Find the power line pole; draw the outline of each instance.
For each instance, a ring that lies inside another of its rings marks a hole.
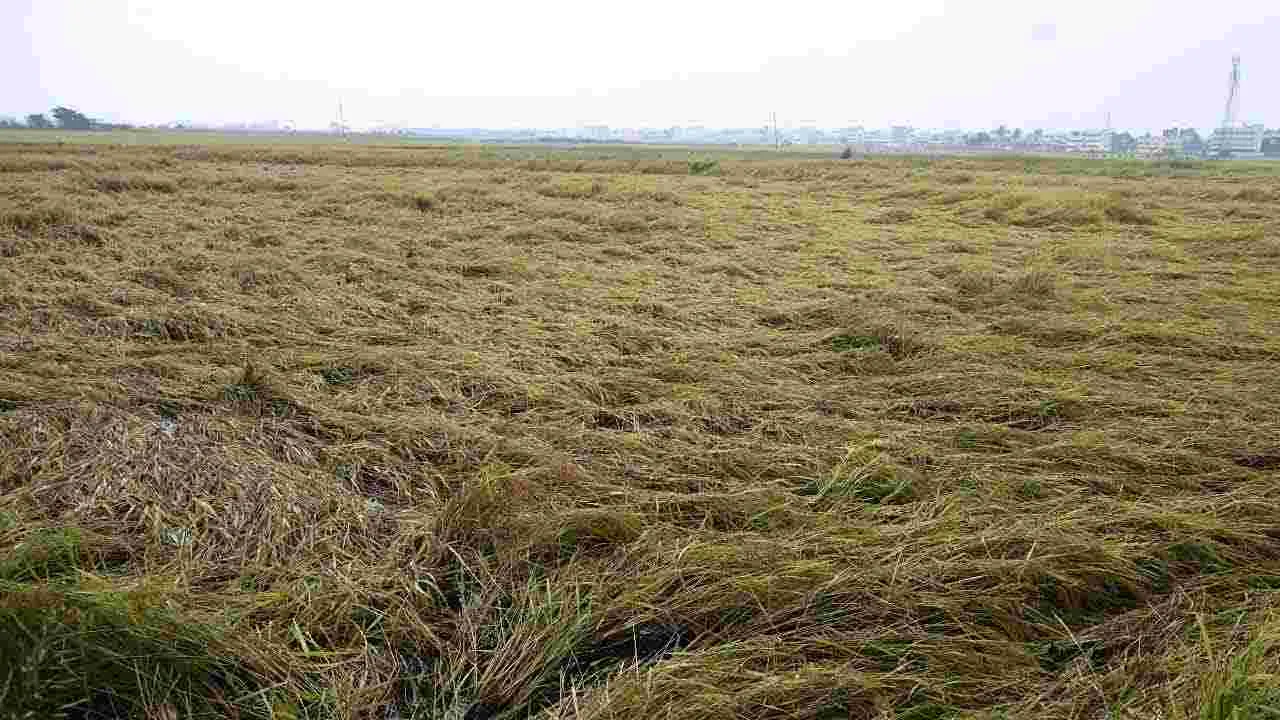
[[[773,134],[775,147],[775,151],[779,151],[781,146],[777,122],[777,114],[775,110],[772,114]]]

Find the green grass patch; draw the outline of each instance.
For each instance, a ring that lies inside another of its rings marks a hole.
[[[154,717],[219,718],[272,718],[274,709],[287,706],[264,679],[227,651],[220,635],[209,627],[183,620],[145,594],[94,592],[7,583],[0,585],[0,648],[5,659],[5,682],[0,683],[0,704],[11,717],[65,718]]]
[[[18,546],[0,557],[0,579],[11,581],[49,580],[74,575],[81,565],[82,533],[76,528],[47,528],[33,532]]]
[[[863,350],[876,350],[882,347],[879,339],[875,337],[867,335],[854,335],[842,334],[834,337],[829,341],[834,351],[841,352],[847,352]]]
[[[688,170],[690,175],[699,175],[704,176],[719,175],[721,171],[720,162],[714,159],[691,159],[688,163]]]
[[[357,376],[357,370],[347,367],[332,367],[321,370],[321,376],[326,384],[333,386],[347,385],[353,382]]]
[[[1200,640],[1214,671],[1204,676],[1199,696],[1198,720],[1265,720],[1280,716],[1280,684],[1275,680],[1280,669],[1274,654],[1276,643],[1274,632],[1276,626],[1273,621],[1263,623],[1256,631],[1253,638],[1245,649],[1232,655],[1216,653],[1214,643],[1201,617],[1199,619]]]

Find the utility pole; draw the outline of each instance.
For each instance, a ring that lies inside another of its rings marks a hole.
[[[780,151],[780,140],[777,122],[777,114],[775,110],[772,114],[773,133],[775,146],[775,151]]]
[[[338,107],[338,121],[340,134],[343,139],[347,139],[347,131],[342,101],[339,98]]]

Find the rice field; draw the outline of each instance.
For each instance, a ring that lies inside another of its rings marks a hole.
[[[616,719],[1271,718],[1280,710],[1280,164],[1154,163],[1036,158],[863,158],[661,148],[83,143],[60,143],[0,142],[0,708],[10,718],[287,718]]]

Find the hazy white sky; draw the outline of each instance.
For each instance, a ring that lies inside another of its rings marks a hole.
[[[66,103],[90,115],[134,122],[279,120],[320,127],[335,118],[339,97],[352,124],[527,126],[554,127],[601,123],[619,126],[691,124],[758,126],[775,110],[787,124],[943,127],[1101,127],[1108,111],[1118,128],[1156,129],[1175,123],[1210,128],[1220,122],[1232,52],[1243,55],[1242,119],[1280,127],[1280,0],[1245,0],[1187,5],[1169,0],[949,1],[869,2],[815,0],[794,3],[691,0],[511,2],[220,0],[0,0],[0,114],[23,114]]]

